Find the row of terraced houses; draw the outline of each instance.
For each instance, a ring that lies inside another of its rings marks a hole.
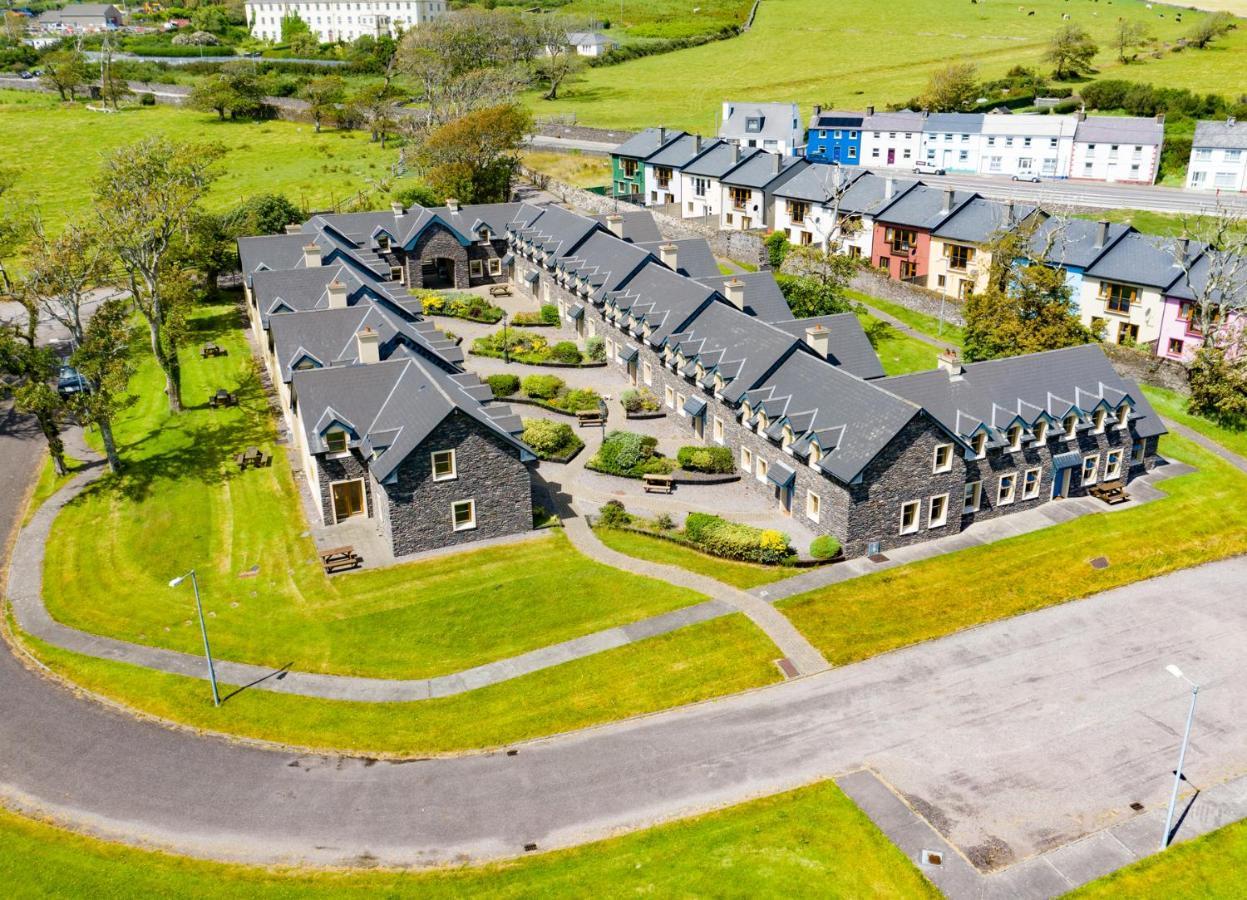
[[[601,336],[621,384],[650,388],[693,440],[731,447],[747,489],[759,491],[814,530],[835,536],[851,556],[958,532],[976,521],[1082,493],[1099,482],[1126,482],[1154,465],[1163,425],[1135,384],[1117,375],[1098,346],[1088,346],[966,366],[946,355],[932,371],[887,378],[852,314],[793,321],[767,272],[744,278],[693,276],[699,254],[689,242],[650,244],[631,239],[620,215],[593,220],[558,207],[515,203],[464,207],[449,202],[444,208],[317,216],[287,234],[239,240],[248,312],[301,460],[300,467],[327,525],[366,516],[400,555],[529,529],[535,464],[514,413],[463,367],[463,354],[428,321],[408,288],[510,283],[534,304],[552,302],[582,336]]]
[[[1142,234],[1130,226],[1077,219],[1057,220],[1031,205],[988,199],[976,193],[927,185],[920,180],[879,174],[864,168],[848,169],[659,128],[644,131],[619,146],[613,153],[615,171],[634,171],[648,202],[690,219],[701,219],[725,230],[781,231],[792,242],[865,259],[892,278],[960,299],[985,288],[992,262],[991,245],[1006,230],[1026,228],[1035,260],[1063,269],[1083,322],[1111,342],[1148,345],[1157,356],[1188,362],[1204,340],[1194,309],[1206,287],[1216,251],[1199,243]],[[1230,337],[1243,327],[1240,314],[1234,326],[1224,331]]]

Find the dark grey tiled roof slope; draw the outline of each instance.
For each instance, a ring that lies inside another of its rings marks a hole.
[[[721,178],[724,184],[757,189],[774,188],[782,184],[810,165],[807,160],[799,158],[764,152],[754,155]]]
[[[714,289],[726,297],[726,284],[734,280],[744,283],[744,300],[746,313],[767,322],[791,319],[791,310],[773,275],[769,272],[745,273],[725,276],[717,273],[709,277],[697,277],[698,282]]]
[[[933,230],[932,234],[943,239],[985,244],[1005,230],[1014,228],[1036,214],[1038,207],[1028,204],[1001,203],[976,196],[958,207]]]
[[[621,212],[622,222],[622,236],[626,241],[639,242],[658,242],[662,240],[662,236],[653,217],[652,211],[646,210],[632,210]],[[609,215],[600,215],[593,218],[605,227],[608,223]]]
[[[406,288],[396,282],[379,282],[364,278],[352,267],[344,264],[332,264],[318,267],[256,272],[252,278],[252,291],[263,327],[268,327],[272,316],[279,314],[305,310],[329,308],[328,287],[334,280],[346,286],[348,306],[362,301],[383,303],[400,316],[410,317],[420,312],[419,302],[407,294]]]
[[[660,247],[673,244],[677,249],[677,270],[682,274],[695,279],[702,279],[719,275],[718,265],[708,242],[703,238],[686,238],[675,240],[637,243],[638,247],[647,251],[656,257],[660,257]]]
[[[982,133],[984,114],[970,113],[933,113],[928,115],[923,125],[923,132],[930,133],[973,134]]]
[[[722,178],[733,169],[752,157],[760,155],[763,151],[756,148],[743,147],[720,141],[689,164],[682,170],[684,174],[718,179]]]
[[[929,187],[919,183],[912,189],[898,196],[875,216],[878,222],[927,230],[935,229],[962,204],[978,196],[970,192]]]
[[[644,160],[656,152],[668,143],[685,134],[683,131],[654,128],[648,128],[633,136],[612,151],[612,155]]]
[[[673,169],[680,170],[704,152],[708,150],[712,142],[705,140],[697,135],[683,134],[675,140],[668,143],[645,160],[646,164],[668,167]]]
[[[848,187],[857,181],[871,176],[864,170],[820,164],[812,164],[801,171],[774,189],[775,195],[782,198],[808,201],[812,203],[822,204],[834,197],[837,191],[847,191]]]
[[[1102,223],[1079,219],[1068,219],[1048,218],[1036,229],[1029,243],[1036,258],[1051,264],[1084,269],[1089,266],[1117,241],[1134,229],[1117,223]]]
[[[1196,124],[1192,146],[1199,148],[1247,149],[1247,122],[1219,120],[1217,121],[1200,121]]]
[[[1132,231],[1125,235],[1087,269],[1086,274],[1095,278],[1122,282],[1164,290],[1184,275],[1182,266],[1177,262],[1174,239],[1153,235],[1147,235]],[[1204,249],[1192,241],[1189,250],[1192,255]]]
[[[819,325],[827,329],[829,348],[828,361],[860,378],[868,380],[883,377],[884,371],[881,363],[856,315],[852,313],[842,313],[825,316],[771,321],[774,326],[802,340],[808,328]]]
[[[1129,117],[1095,116],[1088,117],[1077,124],[1075,131],[1074,140],[1078,142],[1093,142],[1111,144],[1158,146],[1164,142],[1164,125],[1150,117]]]

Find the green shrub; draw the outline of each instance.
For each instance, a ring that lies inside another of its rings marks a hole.
[[[620,394],[620,403],[628,413],[651,412],[659,410],[661,405],[657,397],[645,387],[639,390],[629,388]]]
[[[665,531],[669,531],[675,529],[675,524],[671,516],[666,513],[660,513],[654,521],[655,526],[660,530]]]
[[[604,362],[606,357],[606,349],[605,340],[599,336],[592,336],[586,342],[586,353],[589,358],[596,362]]]
[[[521,439],[542,459],[564,456],[582,444],[569,425],[564,423],[557,423],[544,419],[525,419]]]
[[[556,305],[549,304],[545,304],[540,307],[539,318],[540,324],[551,326],[558,326],[560,319],[559,312]]]
[[[710,514],[693,512],[688,514],[685,523],[685,535],[693,542],[700,543],[704,540],[707,530],[713,527],[715,523],[724,521],[720,517]]]
[[[494,397],[506,397],[514,394],[519,390],[520,384],[519,378],[515,375],[509,374],[497,374],[486,377],[486,382],[490,387]]]
[[[531,375],[524,378],[522,384],[524,393],[532,399],[545,400],[551,400],[559,394],[565,387],[565,383],[562,379],[552,375]]]
[[[656,454],[657,438],[630,432],[616,430],[607,434],[600,449],[591,462],[592,468],[615,475],[638,478],[647,473],[669,473],[673,467],[673,462]]]
[[[677,459],[681,468],[691,471],[710,473],[732,473],[735,469],[735,465],[733,453],[729,448],[720,446],[703,447],[699,446],[686,446],[680,448],[677,454]]]
[[[589,411],[600,408],[601,398],[597,392],[591,389],[574,389],[568,391],[556,400],[556,405],[571,412]]]
[[[745,524],[730,522],[717,516],[701,513],[690,513],[685,522],[685,536],[692,542],[710,554],[725,558],[773,565],[781,562],[792,553],[788,536],[779,531],[759,529]]]
[[[574,342],[568,341],[562,341],[550,347],[550,354],[551,358],[557,361],[569,364],[577,364],[581,362],[582,356],[581,351]]]
[[[633,519],[619,500],[610,500],[599,509],[599,523],[608,527],[624,526],[630,524]]]
[[[813,540],[809,547],[809,554],[812,558],[822,560],[833,558],[839,552],[840,544],[836,538],[826,535],[821,535]]]
[[[775,231],[767,235],[764,242],[769,264],[773,270],[779,271],[790,250],[790,245],[784,232],[780,231]]]

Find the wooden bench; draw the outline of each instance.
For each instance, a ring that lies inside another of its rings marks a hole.
[[[644,489],[646,493],[658,493],[671,494],[674,489],[674,480],[672,476],[668,474],[654,473],[643,474]]]
[[[492,297],[508,297],[512,295],[512,291],[508,285],[494,285],[489,288],[489,292]]]
[[[1121,480],[1110,481],[1092,486],[1087,490],[1090,495],[1110,505],[1114,505],[1126,502],[1130,499]]]
[[[255,447],[250,447],[242,453],[236,455],[234,459],[240,470],[245,470],[248,466],[252,466],[256,468],[265,467],[271,464],[271,455],[265,453]]]
[[[579,427],[594,426],[598,426],[605,427],[606,418],[602,411],[600,410],[581,411],[576,413]]]
[[[362,564],[362,558],[356,554],[352,545],[346,545],[341,547],[331,548],[318,551],[326,574],[331,574],[335,572],[357,568]]]
[[[209,403],[212,408],[219,408],[237,405],[237,398],[235,394],[227,392],[222,389],[217,392],[210,398]]]
[[[205,358],[222,356],[226,355],[226,351],[215,343],[207,342],[201,347],[201,357]]]

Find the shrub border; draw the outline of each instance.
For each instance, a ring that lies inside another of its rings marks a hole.
[[[434,312],[422,310],[423,314],[428,316],[457,319],[476,323],[480,324],[493,325],[500,323],[505,316],[505,312],[497,319],[493,320],[469,316],[452,314],[442,311]]]
[[[578,413],[560,408],[552,405],[545,401],[517,395],[511,395],[504,397],[496,397],[495,400],[510,403],[517,403],[534,406],[552,411],[566,416],[576,417]]]
[[[630,412],[625,409],[625,419],[648,420],[662,418],[666,417],[666,413],[660,410],[651,412],[640,412],[636,413]]]
[[[541,367],[574,369],[585,368],[601,368],[607,365],[607,361],[597,361],[591,360],[578,363],[567,363],[556,361],[533,362],[521,360],[516,354],[510,356],[511,361],[517,364]],[[502,353],[486,352],[479,351],[474,348],[469,348],[468,354],[487,358],[502,359],[506,358]]]
[[[589,516],[589,524],[595,528],[606,528],[643,535],[667,541],[697,552],[712,559],[745,564],[767,569],[803,569],[816,568],[844,561],[842,548],[835,556],[825,560],[803,559],[795,555],[780,563],[772,564],[761,563],[748,560],[739,560],[721,556],[710,552],[688,539],[682,537],[630,526],[593,524],[598,516]]]

